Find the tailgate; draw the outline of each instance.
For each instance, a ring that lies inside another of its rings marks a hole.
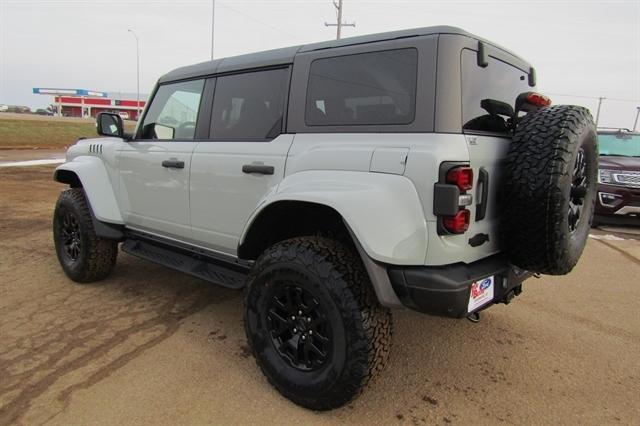
[[[471,212],[470,226],[466,234],[469,239],[476,237],[479,241],[484,240],[483,236],[475,237],[482,234],[488,236],[488,241],[474,247],[475,254],[490,255],[499,251],[499,226],[498,193],[502,177],[502,172],[511,139],[506,137],[484,136],[474,135],[472,136],[465,136],[469,152],[470,162],[474,175],[474,183],[472,191],[474,199],[472,205],[468,207]]]

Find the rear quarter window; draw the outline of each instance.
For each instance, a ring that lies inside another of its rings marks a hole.
[[[463,49],[461,55],[462,118],[462,125],[463,131],[470,132],[474,131],[507,134],[507,117],[496,115],[490,115],[481,105],[482,100],[489,99],[505,102],[513,107],[517,96],[521,93],[533,90],[528,84],[528,77],[527,73],[503,61],[490,57],[486,67],[480,67],[477,63],[477,52],[469,49]]]
[[[307,89],[305,112],[305,122],[307,126],[343,126],[411,124],[415,119],[418,54],[415,48],[406,48],[341,56],[314,60],[311,64]]]

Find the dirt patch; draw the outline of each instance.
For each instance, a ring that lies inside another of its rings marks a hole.
[[[636,424],[640,414],[640,364],[640,318],[637,314],[640,266],[614,249],[591,238],[576,270],[568,276],[527,280],[523,293],[508,306],[500,305],[483,312],[481,323],[431,317],[408,311],[394,311],[395,331],[390,363],[377,381],[346,408],[320,414],[299,408],[280,396],[268,383],[254,363],[242,329],[242,295],[120,253],[114,273],[104,282],[88,285],[73,284],[61,272],[53,248],[49,222],[58,193],[64,186],[51,181],[53,166],[27,168],[1,169],[0,238],[0,424],[266,424],[472,424]]]
[[[36,401],[47,400],[48,406],[40,408],[36,423],[44,421],[62,411],[75,391],[92,386],[142,353],[175,333],[184,319],[208,306],[227,299],[235,294],[175,274],[174,278],[182,282],[178,285],[167,279],[166,270],[144,263],[137,265],[138,261],[125,255],[120,257],[121,269],[130,271],[126,279],[117,279],[104,286],[73,284],[61,275],[54,254],[50,228],[51,216],[58,192],[65,187],[51,181],[52,167],[35,167],[21,170],[0,170],[3,197],[0,206],[0,232],[2,236],[0,261],[2,277],[0,292],[3,296],[0,305],[0,424],[12,424],[23,421],[22,416]]]
[[[31,234],[50,229],[52,214],[58,192],[65,187],[52,180],[53,167],[30,167],[19,169],[0,168],[0,178],[2,182],[2,193],[4,198],[0,204],[0,232],[4,239],[10,240],[27,236]]]

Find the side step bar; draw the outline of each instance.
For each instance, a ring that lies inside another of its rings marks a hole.
[[[222,262],[202,256],[195,257],[181,251],[149,242],[136,239],[127,239],[122,243],[121,248],[124,252],[191,275],[207,281],[233,289],[240,289],[245,286],[247,277],[247,269],[234,265],[225,266]]]

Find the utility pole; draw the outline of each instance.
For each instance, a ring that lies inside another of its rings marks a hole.
[[[602,103],[604,99],[607,99],[604,97],[599,97],[598,100],[598,104],[596,116],[596,121],[595,119],[596,128],[598,125],[600,112]]]
[[[634,122],[633,131],[635,132],[637,128],[638,121],[640,114],[640,105],[638,108],[637,106],[637,110],[636,117]]]
[[[347,23],[342,21],[343,2],[342,0],[338,0],[338,2],[334,1],[333,0],[333,4],[336,9],[337,16],[337,20],[335,24],[333,23],[329,23],[325,22],[325,27],[333,26],[337,26],[336,38],[337,40],[341,39],[341,27],[346,26],[354,27],[356,26],[355,22],[351,23]]]
[[[212,0],[212,5],[211,26],[211,60],[213,60],[214,56],[214,30],[215,24],[214,26],[215,20],[215,0]]]
[[[137,90],[136,117],[136,121],[139,121],[140,117],[140,79],[139,56],[139,41],[138,37],[134,31],[130,29],[127,30],[135,37],[136,43],[136,63],[137,85]]]

